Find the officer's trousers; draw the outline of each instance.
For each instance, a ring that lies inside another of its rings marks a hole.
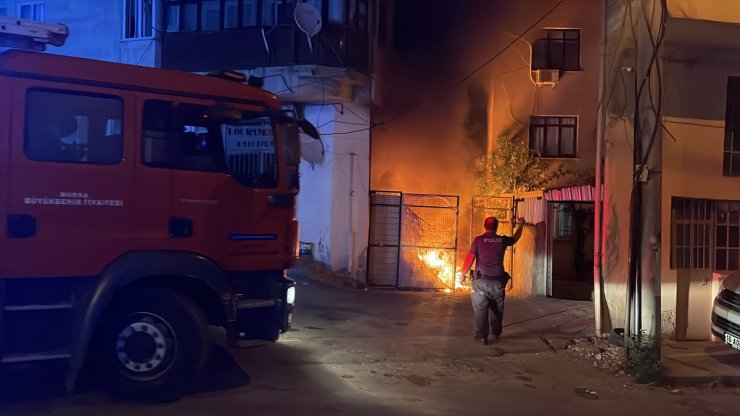
[[[502,331],[504,312],[505,290],[507,281],[507,277],[499,277],[495,278],[480,278],[473,281],[472,286],[471,300],[475,315],[476,329],[476,337],[483,338],[487,337],[489,333],[489,324],[491,333],[496,337],[500,335]]]

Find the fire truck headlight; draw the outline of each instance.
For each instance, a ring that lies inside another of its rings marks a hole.
[[[292,286],[287,289],[286,296],[286,303],[292,305],[295,303],[296,287]]]

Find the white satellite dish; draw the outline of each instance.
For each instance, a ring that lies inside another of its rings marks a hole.
[[[321,139],[315,139],[304,133],[300,133],[301,147],[301,157],[307,162],[313,164],[322,164],[325,160],[325,150],[323,142]]]
[[[322,20],[320,11],[312,4],[307,2],[301,2],[296,4],[296,7],[294,11],[294,19],[298,28],[306,34],[310,50],[313,52],[311,38],[321,30],[322,26]]]

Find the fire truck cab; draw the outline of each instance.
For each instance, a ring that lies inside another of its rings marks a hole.
[[[200,75],[12,49],[0,53],[0,254],[0,366],[62,359],[68,364],[67,387],[71,390],[84,363],[93,365],[119,393],[168,398],[177,397],[198,374],[208,355],[207,325],[224,327],[230,341],[274,340],[289,327],[294,301],[294,283],[284,272],[296,260],[298,235],[295,205],[299,184],[299,127],[316,136],[313,126],[284,112],[282,103],[270,92],[222,77]],[[11,42],[53,43],[44,39],[29,41],[22,28],[12,28]],[[7,36],[8,22],[0,22]]]

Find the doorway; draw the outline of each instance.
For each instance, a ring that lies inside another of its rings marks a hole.
[[[548,222],[550,270],[551,270],[548,295],[555,298],[587,301],[592,300],[593,292],[594,214],[594,204],[581,202],[550,202],[548,206]]]

